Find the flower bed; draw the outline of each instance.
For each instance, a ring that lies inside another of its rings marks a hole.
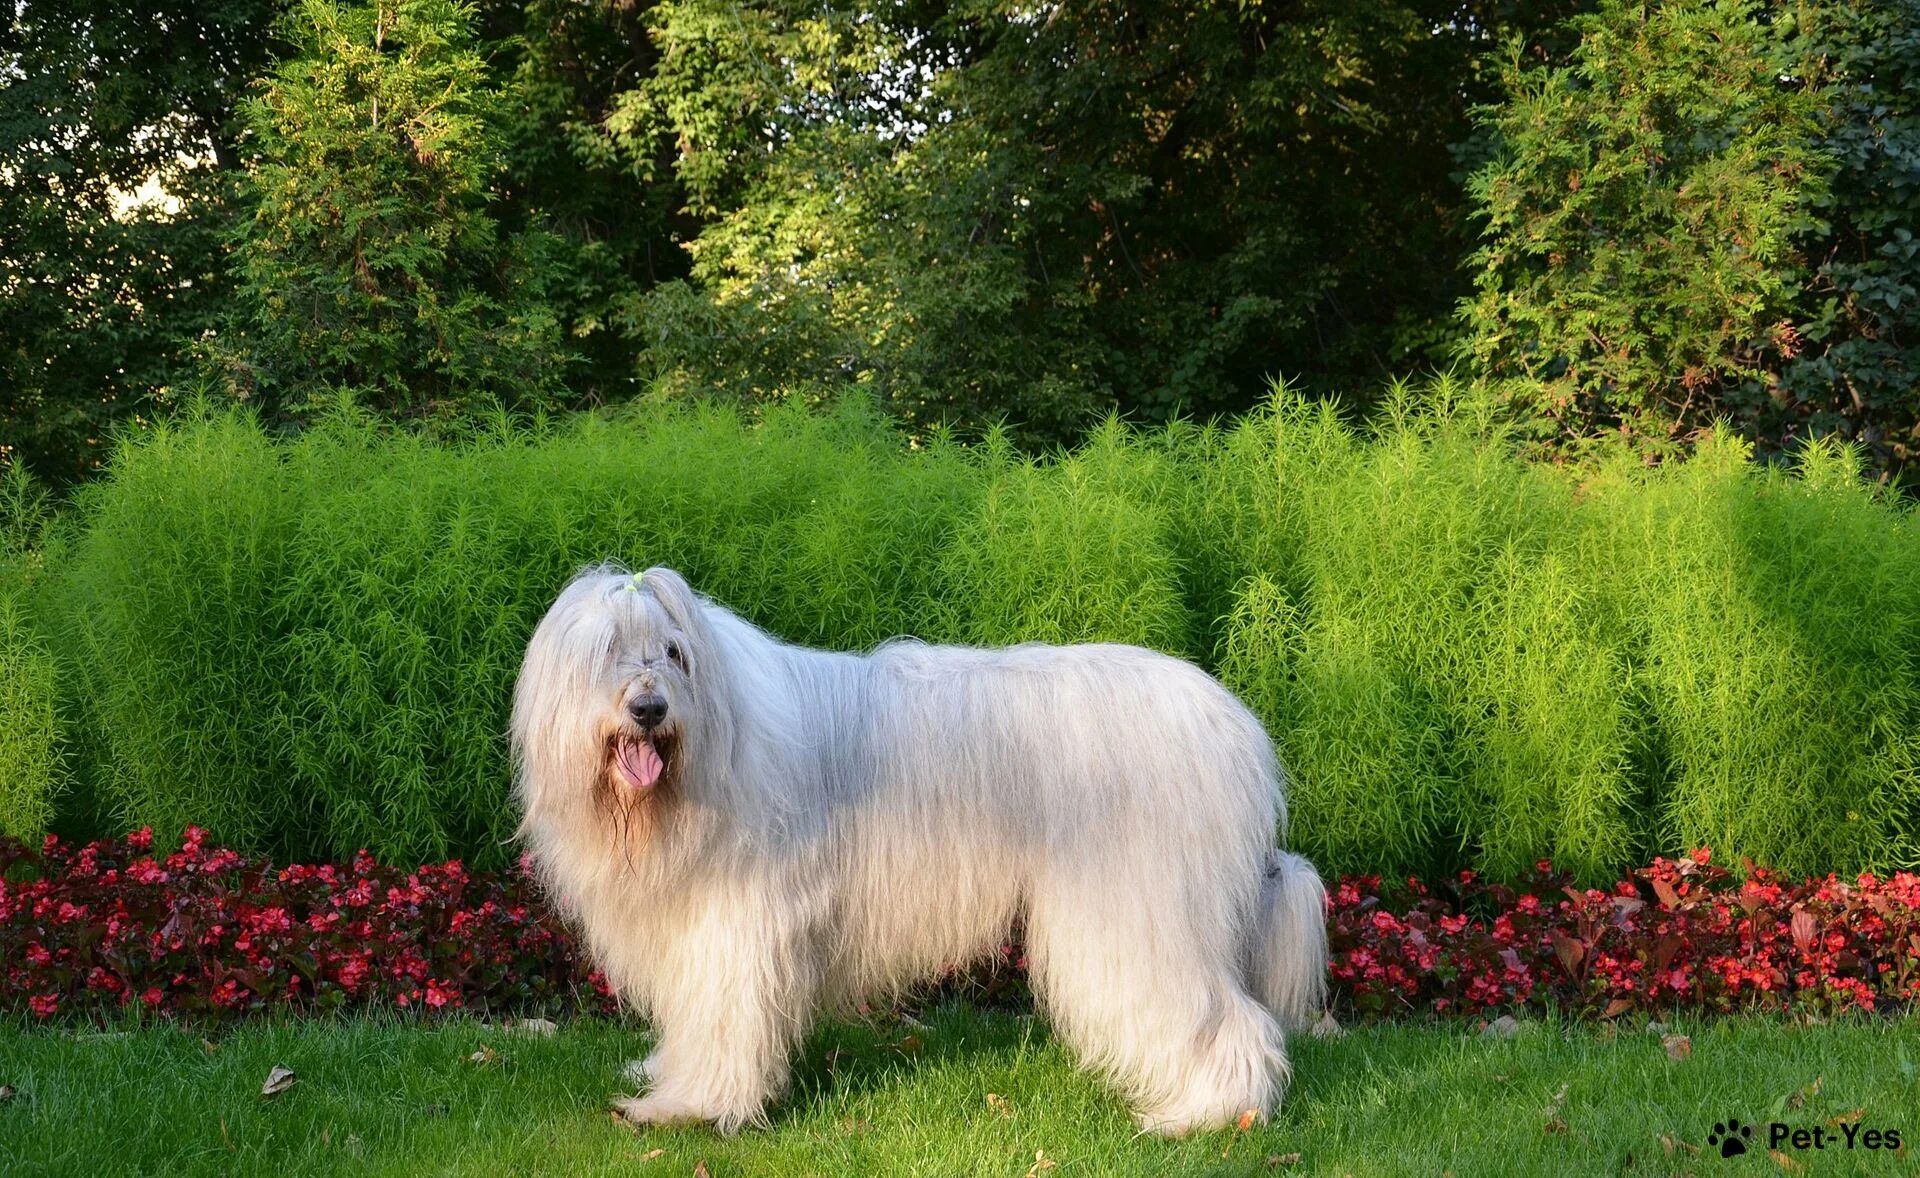
[[[540,908],[528,877],[468,872],[457,860],[408,872],[382,866],[363,853],[346,865],[272,867],[228,850],[206,848],[204,831],[191,827],[179,851],[154,856],[151,830],[74,849],[49,835],[37,853],[17,841],[0,839],[0,1009],[25,1007],[41,1019],[65,1013],[98,1016],[134,1003],[159,1012],[222,1019],[278,1008],[323,1011],[349,1006],[549,1012],[583,1007],[613,1009],[603,979],[585,966],[571,936]]]
[[[273,867],[206,844],[204,832],[191,828],[179,851],[157,857],[150,831],[73,848],[50,836],[39,850],[0,838],[0,1009],[95,1019],[129,1006],[195,1018],[228,1019],[271,1009],[321,1011],[358,1007],[527,1013],[614,1009],[603,979],[584,962],[571,935],[544,912],[525,872],[495,875],[468,871],[457,861],[401,872],[360,855],[347,865]],[[1348,877],[1333,888],[1328,907],[1335,1006],[1362,1017],[1435,1014],[1455,1017],[1551,1007],[1579,1016],[1609,1018],[1630,1012],[1780,1010],[1820,1014],[1906,1003],[1920,994],[1920,876],[1786,882],[1749,863],[1741,877],[1711,863],[1705,850],[1636,871],[1608,891],[1574,889],[1546,863],[1517,885],[1488,884],[1469,873],[1440,885],[1383,891],[1379,877]],[[1019,949],[1007,945],[999,959],[1018,966]]]
[[[1658,859],[1607,890],[1576,889],[1546,861],[1516,887],[1486,883],[1470,872],[1438,890],[1409,879],[1403,903],[1384,902],[1378,877],[1344,878],[1330,895],[1331,969],[1335,993],[1363,1015],[1432,1012],[1446,1016],[1549,1006],[1577,1016],[1612,1018],[1629,1012],[1769,1010],[1822,1014],[1907,1002],[1920,995],[1920,876],[1899,872],[1884,880],[1865,874],[1848,883],[1833,876],[1791,883],[1747,862],[1742,877],[1711,863],[1707,849],[1678,860]]]

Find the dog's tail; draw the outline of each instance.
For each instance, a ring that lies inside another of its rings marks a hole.
[[[1313,865],[1303,857],[1275,849],[1269,856],[1249,953],[1253,991],[1286,1028],[1303,1029],[1313,1024],[1323,1012],[1326,994],[1328,954],[1325,889]]]

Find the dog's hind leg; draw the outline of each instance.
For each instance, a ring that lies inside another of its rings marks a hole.
[[[1145,1129],[1169,1135],[1232,1123],[1249,1110],[1262,1119],[1274,1108],[1289,1076],[1282,1032],[1273,1015],[1246,991],[1232,922],[1206,902],[1180,898],[1178,885],[1156,880],[1154,889],[1114,889],[1112,877],[1053,875],[1037,883],[1028,914],[1028,953],[1036,993],[1056,1031],[1087,1064],[1108,1075],[1132,1101],[1138,1123]]]

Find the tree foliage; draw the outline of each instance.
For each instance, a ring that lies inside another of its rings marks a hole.
[[[1466,136],[1468,104],[1491,93],[1473,62],[1496,34],[1549,28],[1557,6],[1439,3],[1252,5],[901,6],[835,15],[800,5],[677,0],[653,9],[660,67],[626,95],[609,129],[620,145],[642,151],[666,136],[679,146],[673,164],[704,224],[692,243],[692,282],[651,291],[638,307],[657,366],[713,385],[765,392],[852,380],[874,385],[911,419],[1007,413],[1054,436],[1108,406],[1150,417],[1245,408],[1274,372],[1313,373],[1325,384],[1364,384],[1425,354],[1457,293],[1458,201],[1448,146]]]
[[[1785,9],[1732,0],[1698,0],[1652,5],[1613,0],[1571,23],[1580,40],[1565,63],[1535,68],[1514,54],[1503,69],[1505,100],[1481,112],[1498,148],[1468,185],[1485,235],[1471,262],[1477,293],[1463,305],[1464,352],[1477,370],[1510,378],[1521,402],[1542,411],[1542,430],[1563,441],[1618,427],[1663,450],[1725,416],[1770,452],[1834,432],[1865,443],[1881,465],[1897,468],[1912,455],[1920,360],[1910,319],[1920,273],[1920,247],[1912,238],[1920,141],[1911,86],[1920,6],[1909,3],[1805,3]]]
[[[1821,65],[1830,73],[1824,117],[1815,143],[1830,180],[1811,202],[1814,221],[1804,247],[1813,269],[1797,300],[1795,326],[1765,402],[1755,401],[1757,435],[1767,440],[1833,432],[1859,442],[1880,468],[1908,472],[1920,455],[1920,242],[1920,33],[1920,4],[1912,0],[1851,0],[1821,9],[1811,34]]]
[[[650,75],[659,56],[646,28],[646,5],[534,0],[526,5],[502,4],[480,9],[479,27],[493,48],[490,64],[504,93],[498,111],[503,166],[490,210],[504,232],[536,243],[541,296],[564,329],[571,354],[566,391],[575,405],[623,399],[634,392],[636,337],[626,329],[625,309],[634,292],[686,275],[689,259],[674,241],[695,231],[670,169],[639,167],[613,150],[601,129],[628,79]]]
[[[43,477],[62,482],[82,477],[99,464],[109,429],[170,382],[188,345],[216,321],[231,285],[221,236],[234,208],[233,172],[239,158],[234,103],[249,79],[263,68],[273,47],[269,26],[280,0],[163,0],[135,5],[87,0],[16,0],[8,5],[0,47],[0,464],[25,457]]]
[[[223,343],[244,396],[258,390],[275,407],[299,413],[340,387],[357,390],[381,407],[398,414],[443,413],[476,396],[538,404],[556,395],[568,359],[557,320],[539,294],[537,234],[505,238],[488,207],[500,159],[500,94],[474,41],[471,7],[451,0],[380,0],[372,5],[303,0],[284,26],[295,52],[273,70],[260,93],[242,108],[261,157],[248,176],[255,212],[239,241],[239,339]]]
[[[913,0],[825,9],[788,0],[300,0],[104,6],[93,0],[17,0],[0,61],[0,462],[23,461],[56,483],[84,476],[112,425],[191,386],[250,400],[290,427],[343,388],[390,416],[431,424],[487,404],[578,408],[651,395],[818,401],[858,384],[921,435],[943,420],[979,430],[1005,418],[1019,443],[1072,441],[1109,411],[1143,421],[1244,410],[1280,375],[1353,409],[1378,400],[1388,375],[1454,359],[1501,384],[1537,438],[1562,446],[1619,428],[1668,453],[1723,416],[1772,456],[1827,434],[1859,441],[1874,468],[1898,478],[1918,446],[1920,135],[1914,104],[1920,0],[1417,1],[1026,6]],[[167,202],[128,203],[147,184]]]

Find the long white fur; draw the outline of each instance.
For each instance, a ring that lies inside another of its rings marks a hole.
[[[547,888],[578,927],[622,1000],[652,1020],[658,1044],[644,1064],[651,1090],[618,1106],[634,1123],[709,1120],[725,1132],[758,1121],[786,1083],[789,1057],[816,1012],[911,984],[993,948],[1022,916],[1033,989],[1056,1033],[1130,1098],[1141,1126],[1170,1134],[1272,1111],[1289,1077],[1281,1024],[1305,1025],[1321,1010],[1326,964],[1323,887],[1309,862],[1273,848],[1285,820],[1282,773],[1262,725],[1232,694],[1191,664],[1140,648],[1112,645],[959,648],[898,641],[861,656],[787,645],[692,591],[675,572],[657,567],[636,578],[605,565],[583,571],[561,593],[533,635],[515,691],[512,728],[523,836]],[[608,745],[638,690],[666,696],[675,767],[651,795],[627,809],[603,805]]]

